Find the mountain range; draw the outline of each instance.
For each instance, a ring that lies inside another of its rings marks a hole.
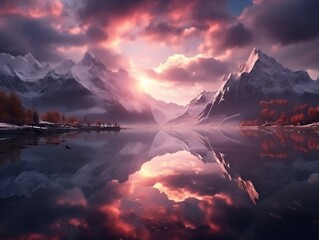
[[[213,93],[204,91],[195,98],[191,100],[186,111],[179,117],[170,121],[171,124],[229,124],[238,124],[241,120],[256,118],[260,113],[260,103],[273,100],[283,100],[287,102],[287,108],[299,105],[306,104],[310,106],[315,106],[319,104],[319,81],[311,79],[306,71],[293,71],[285,67],[279,63],[273,58],[268,56],[260,50],[255,48],[250,54],[247,61],[243,63],[237,68],[235,72],[224,76],[222,85],[217,92]]]
[[[47,64],[40,63],[30,54],[14,57],[5,53],[0,53],[0,89],[9,92],[13,91],[17,93],[26,107],[37,108],[40,112],[44,112],[51,108],[71,115],[82,116],[100,117],[112,121],[118,121],[128,123],[147,123],[152,124],[156,123],[161,124],[181,114],[184,108],[176,104],[159,101],[148,95],[140,89],[136,80],[130,76],[126,70],[120,69],[116,72],[108,70],[101,60],[97,58],[91,53],[87,51],[82,60],[76,63],[71,60],[65,60],[54,68]]]
[[[199,121],[200,119],[201,113],[206,106],[213,100],[216,93],[217,92],[207,91],[205,90],[200,93],[193,99],[190,102],[186,107],[186,109],[184,113],[178,117],[169,121],[168,124],[172,125],[181,123],[186,124],[193,124]]]
[[[268,56],[260,50],[255,48],[251,53],[247,61],[241,64],[234,72],[224,76],[222,85],[217,92],[207,91],[201,92],[185,107],[172,103],[157,100],[144,92],[139,88],[136,80],[130,76],[126,70],[120,69],[114,72],[107,69],[103,62],[89,52],[85,54],[82,60],[76,63],[71,60],[66,60],[54,68],[47,64],[40,63],[30,54],[14,57],[5,53],[0,53],[0,89],[7,91],[14,91],[19,94],[24,104],[28,107],[35,108],[42,112],[53,108],[65,113],[78,116],[87,116],[102,117],[110,120],[128,123],[136,123],[163,124],[168,123],[172,125],[185,124],[189,125],[213,123],[218,124],[238,122],[244,119],[253,118],[259,114],[261,101],[269,101],[275,99],[283,99],[293,106],[300,104],[307,104],[311,106],[318,105],[319,93],[319,81],[312,80],[306,71],[293,71],[283,66],[273,58]]]

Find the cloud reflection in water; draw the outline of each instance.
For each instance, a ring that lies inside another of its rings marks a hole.
[[[82,133],[71,137],[66,136],[54,137],[54,141],[42,139],[23,141],[3,140],[0,144],[1,153],[0,178],[0,215],[5,217],[0,219],[0,235],[2,239],[101,239],[212,239],[261,239],[304,238],[318,236],[319,210],[317,203],[319,199],[319,164],[318,133],[306,130],[298,131],[258,130],[212,130],[212,131],[193,132],[165,131],[144,133],[131,131],[115,134]],[[72,150],[65,150],[64,144],[72,145]],[[284,159],[279,153],[287,154]],[[10,149],[4,146],[15,146]]]

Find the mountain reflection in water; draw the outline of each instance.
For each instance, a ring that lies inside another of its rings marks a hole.
[[[99,133],[91,132],[44,137],[0,138],[0,239],[7,239],[314,239],[319,237],[319,133],[311,130],[287,130],[269,129],[259,130],[222,129],[205,131],[179,131],[175,130],[145,131],[126,130],[119,133]]]

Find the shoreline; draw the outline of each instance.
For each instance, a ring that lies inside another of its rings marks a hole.
[[[60,134],[72,132],[93,131],[100,132],[98,131],[114,132],[118,132],[124,129],[126,129],[118,126],[106,127],[70,127],[66,128],[60,127],[50,127],[50,128],[34,126],[35,127],[29,126],[31,127],[26,127],[6,128],[0,128],[0,136],[3,135],[21,135],[25,134],[32,135],[43,135],[56,134],[60,133]]]

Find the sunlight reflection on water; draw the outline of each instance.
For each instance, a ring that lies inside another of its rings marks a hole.
[[[4,138],[0,142],[0,217],[0,239],[168,239],[261,239],[304,238],[318,236],[319,218],[319,139],[317,132],[306,130],[295,131],[274,129],[254,130],[238,130],[190,131],[138,131],[130,130],[119,133],[98,133],[90,132],[42,137]]]

